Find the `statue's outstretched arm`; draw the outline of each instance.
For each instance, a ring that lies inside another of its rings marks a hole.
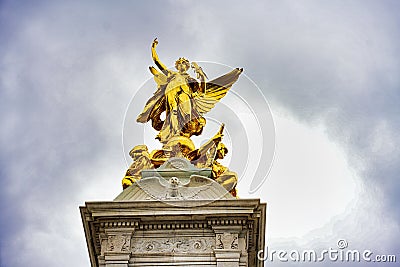
[[[152,44],[151,50],[152,54],[152,57],[155,63],[160,70],[165,74],[167,74],[169,71],[167,67],[160,61],[156,51],[156,46],[158,45],[158,41],[157,38],[155,38]]]

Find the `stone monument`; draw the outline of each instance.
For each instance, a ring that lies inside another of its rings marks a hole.
[[[157,86],[157,90],[147,102],[137,121],[141,123],[151,122],[152,127],[158,132],[156,138],[161,142],[161,148],[149,152],[146,145],[137,145],[129,153],[133,160],[122,181],[123,191],[111,202],[87,202],[80,208],[91,264],[94,267],[173,266],[214,266],[218,267],[263,266],[263,261],[257,260],[257,252],[264,249],[266,205],[257,199],[241,199],[236,195],[237,174],[221,164],[218,160],[223,159],[228,150],[222,142],[224,123],[216,134],[200,147],[196,148],[190,137],[201,134],[206,124],[206,120],[203,115],[212,109],[219,100],[224,97],[243,71],[237,68],[222,76],[210,81],[200,66],[181,57],[174,63],[177,71],[168,69],[159,59],[156,50],[158,39],[154,39],[151,49],[154,62],[159,69],[149,67]],[[191,66],[195,71],[196,79],[191,77],[187,72]]]

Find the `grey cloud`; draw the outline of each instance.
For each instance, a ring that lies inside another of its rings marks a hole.
[[[332,139],[346,149],[350,162],[356,167],[360,160],[367,168],[359,171],[367,188],[383,190],[385,210],[398,214],[399,184],[397,177],[400,153],[399,148],[399,84],[399,34],[398,3],[389,1],[317,2],[284,2],[280,1],[258,2],[170,2],[142,3],[130,1],[116,3],[95,1],[67,3],[58,2],[16,3],[11,1],[0,4],[0,28],[2,39],[2,49],[0,53],[1,150],[0,154],[1,196],[1,266],[49,266],[53,265],[76,266],[88,266],[88,261],[77,206],[92,197],[99,198],[116,195],[119,189],[119,181],[125,167],[121,153],[121,140],[122,117],[129,99],[136,88],[148,77],[147,68],[150,63],[149,46],[154,36],[160,39],[159,52],[165,62],[172,64],[177,57],[182,56],[198,60],[211,60],[245,68],[245,72],[260,86],[273,108],[284,107],[300,120],[311,125],[322,123],[328,126],[328,133]],[[33,263],[28,256],[14,257],[27,250],[37,258]],[[392,248],[399,248],[397,235],[390,240]],[[242,92],[245,97],[256,103],[251,93]],[[68,229],[64,221],[74,226]],[[398,215],[390,219],[398,222]],[[349,215],[348,219],[360,219]]]

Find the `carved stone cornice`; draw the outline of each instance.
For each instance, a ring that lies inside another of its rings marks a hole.
[[[117,220],[119,221],[104,221],[99,223],[100,227],[105,228],[119,228],[134,227],[138,227],[139,225],[139,221],[135,221],[129,220],[123,221]]]
[[[231,226],[238,225],[243,226],[247,225],[248,221],[247,219],[243,218],[208,218],[207,221],[208,225],[213,226]]]
[[[145,223],[139,224],[138,229],[143,230],[165,230],[186,229],[195,229],[199,228],[203,229],[209,227],[207,223],[197,223],[187,222],[183,221],[185,222],[175,222],[167,223],[161,222],[149,223]]]

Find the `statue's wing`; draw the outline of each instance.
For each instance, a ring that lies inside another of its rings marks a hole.
[[[167,76],[157,70],[153,66],[149,67],[150,71],[154,76],[154,79],[157,84],[157,91],[153,95],[147,102],[141,114],[137,118],[137,122],[145,123],[152,119],[153,121],[153,127],[158,131],[162,123],[160,117],[161,113],[165,110],[165,99],[164,94],[167,82]]]
[[[168,193],[168,184],[163,178],[155,177],[149,177],[137,181],[138,186],[151,196],[157,199],[161,199],[165,198],[166,194],[167,191]]]
[[[194,197],[202,191],[207,189],[212,184],[212,180],[206,177],[198,175],[191,175],[189,182],[179,187],[179,192],[184,199],[189,199]]]
[[[236,68],[230,72],[222,76],[210,81],[206,85],[206,92],[203,94],[195,94],[193,100],[195,106],[197,111],[202,114],[209,112],[215,105],[220,99],[224,97],[232,86],[238,79],[243,70],[243,69]]]

